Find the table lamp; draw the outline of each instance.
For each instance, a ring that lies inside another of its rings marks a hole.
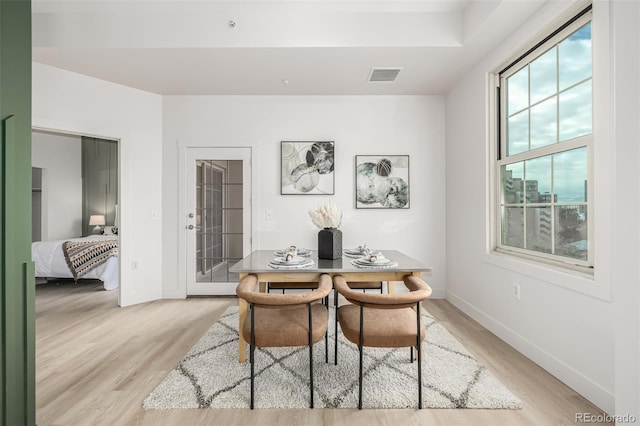
[[[105,225],[105,216],[103,215],[91,215],[90,218],[89,222],[89,226],[91,226],[95,225],[95,227],[93,231],[94,234],[102,234],[102,228],[100,227]]]

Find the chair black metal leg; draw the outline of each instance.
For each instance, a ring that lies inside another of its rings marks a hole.
[[[325,363],[329,364],[328,363],[328,325],[327,328],[325,332]],[[327,308],[328,310],[328,307]]]
[[[364,309],[362,305],[360,305],[360,323],[359,346],[359,398],[358,407],[361,411],[362,408],[363,374],[363,313],[363,309]]]
[[[412,345],[410,348],[410,360],[412,364],[414,360],[414,354],[413,349],[414,349]]]
[[[308,304],[309,329],[309,346],[310,368],[310,408],[314,409],[314,392],[313,371],[313,336],[312,315],[312,311],[311,304]]]
[[[338,336],[338,316],[337,318],[338,312],[338,292],[335,288],[334,291],[334,314],[335,319],[334,328],[334,365],[337,365],[338,348],[338,344],[337,340]]]
[[[250,391],[250,408],[254,410],[254,371],[255,365],[254,361],[255,341],[254,316],[254,307],[250,305],[251,317],[251,326],[250,359]]]
[[[416,310],[417,322],[417,351],[418,373],[418,405],[419,409],[422,409],[422,376],[421,365],[422,361],[421,342],[421,321],[420,304],[418,301]]]
[[[325,334],[325,363],[328,363],[328,325]],[[329,309],[329,305],[328,304],[329,298],[328,293],[323,300],[324,300],[324,304],[328,312]]]
[[[329,364],[328,363],[328,329],[325,333],[325,363]]]

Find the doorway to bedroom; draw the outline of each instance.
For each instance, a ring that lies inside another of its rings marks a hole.
[[[107,291],[119,288],[118,236],[119,144],[117,140],[99,138],[41,129],[32,129],[32,257],[35,263],[37,284],[68,282],[82,284],[99,279]],[[91,255],[70,253],[83,247],[78,243],[99,245],[100,253]]]
[[[206,295],[225,295],[234,294],[238,281],[238,275],[229,272],[229,268],[251,250],[251,210],[250,205],[251,183],[251,148],[187,148],[186,153],[185,205],[186,261],[187,296]]]

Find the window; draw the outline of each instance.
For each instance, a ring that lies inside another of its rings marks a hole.
[[[593,251],[590,201],[592,126],[592,77],[591,10],[590,6],[498,74],[495,80],[498,87],[496,96],[499,107],[495,109],[497,116],[497,157],[495,165],[497,187],[496,200],[496,250],[566,265],[593,267]]]

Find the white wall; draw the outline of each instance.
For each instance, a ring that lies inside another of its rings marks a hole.
[[[594,5],[593,35],[594,51],[594,98],[595,244],[595,276],[589,279],[488,254],[489,199],[488,194],[488,160],[493,154],[487,135],[488,75],[536,36],[567,9],[569,2],[551,2],[539,10],[527,23],[472,70],[449,94],[446,101],[447,159],[447,298],[483,325],[610,414],[617,414],[616,399],[631,391],[637,413],[638,313],[638,210],[637,89],[637,68],[624,71],[617,68],[611,45],[619,57],[626,57],[630,49],[635,49],[633,56],[637,62],[637,30],[629,27],[638,14],[627,20],[622,7],[610,8],[609,1],[596,1]],[[634,130],[621,126],[613,111],[618,111],[635,116]],[[636,39],[631,41],[611,31],[622,24]],[[511,294],[513,282],[521,285],[521,300],[516,300]],[[631,88],[632,97],[614,96],[613,86],[620,95]],[[615,354],[618,346],[630,350],[629,354]],[[619,342],[622,337],[632,336],[630,344]],[[626,403],[626,413],[634,406]]]
[[[120,305],[128,305],[162,297],[161,271],[162,255],[162,213],[162,97],[156,95],[48,66],[33,63],[33,127],[63,132],[119,140],[119,178],[120,280]]]
[[[258,186],[253,190],[257,214],[253,249],[276,249],[292,244],[304,247],[316,248],[317,233],[307,211],[333,200],[343,209],[343,247],[350,247],[365,243],[376,248],[399,249],[433,267],[433,276],[427,278],[437,297],[444,297],[445,278],[444,144],[444,101],[442,97],[414,96],[206,96],[190,97],[177,96],[164,98],[163,210],[163,277],[165,297],[184,297],[184,277],[178,277],[178,248],[179,232],[186,232],[178,215],[178,143],[193,145],[223,147],[254,146],[253,171],[258,174]],[[355,209],[354,163],[356,154],[410,154],[410,210],[371,210]],[[335,141],[335,165],[336,187],[334,196],[304,195],[280,195],[280,141],[327,140]],[[265,210],[271,210],[273,219],[268,221],[264,217]]]
[[[81,141],[80,137],[76,136],[37,132],[32,133],[32,166],[43,169],[42,208],[42,240],[60,240],[70,238],[76,238],[82,236],[82,180]]]
[[[611,4],[613,50],[614,106],[612,113],[615,129],[614,185],[614,194],[612,206],[614,243],[611,247],[613,263],[612,267],[615,343],[615,391],[616,397],[615,414],[620,415],[633,414],[640,424],[640,289],[640,272],[638,268],[640,256],[640,152],[638,145],[640,138],[640,59],[640,3],[616,1]],[[626,423],[621,418],[618,424]]]

